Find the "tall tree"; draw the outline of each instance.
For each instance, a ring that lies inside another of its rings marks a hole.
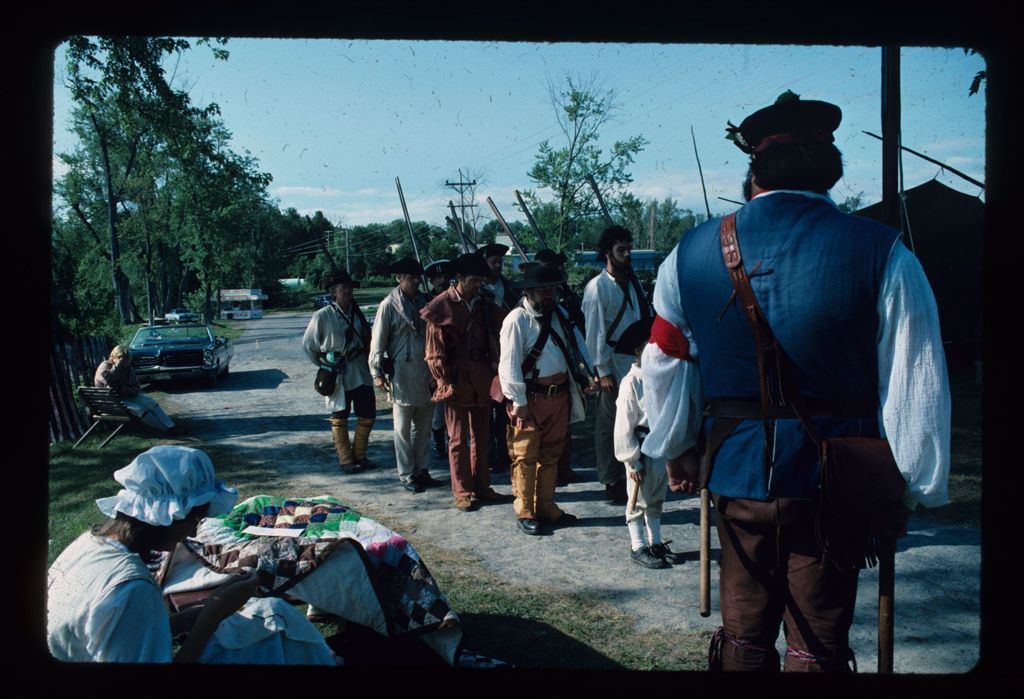
[[[601,129],[616,115],[615,92],[598,85],[593,74],[588,80],[567,76],[564,87],[548,81],[549,98],[559,127],[565,139],[563,146],[557,148],[547,140],[543,141],[528,176],[538,187],[552,190],[558,213],[549,243],[556,251],[574,247],[579,231],[574,221],[599,212],[595,197],[586,180],[588,174],[593,176],[606,200],[617,201],[620,191],[633,180],[628,169],[634,158],[649,142],[641,135],[614,143],[606,156],[598,143]],[[542,203],[534,190],[523,193],[532,208]]]
[[[164,58],[191,48],[188,41],[164,37],[91,37],[75,36],[68,39],[67,62],[68,85],[76,105],[76,120],[83,131],[88,131],[95,148],[92,164],[96,167],[101,185],[102,215],[95,218],[105,229],[115,310],[123,323],[135,322],[138,318],[132,303],[129,280],[122,268],[121,243],[119,236],[119,208],[129,179],[134,175],[145,141],[155,135],[176,146],[189,137],[189,127],[194,114],[216,110],[215,104],[203,111],[192,108],[187,93],[170,87],[161,63]],[[83,218],[83,223],[98,235],[96,223]],[[228,52],[214,48],[217,58],[226,58]]]

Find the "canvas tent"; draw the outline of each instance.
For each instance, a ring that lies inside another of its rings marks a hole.
[[[949,368],[965,368],[981,357],[983,295],[984,203],[977,197],[957,191],[936,180],[932,180],[905,191],[906,218],[909,224],[904,226],[903,242],[914,251],[920,261],[936,297]],[[884,213],[881,203],[876,203],[855,213],[881,221]]]

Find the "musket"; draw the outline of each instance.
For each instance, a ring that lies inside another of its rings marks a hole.
[[[518,239],[511,230],[489,195],[486,200],[500,225],[515,246],[521,257],[523,262],[529,262],[530,259],[525,250]]]
[[[703,175],[693,128],[691,123],[691,136],[693,143],[698,170],[700,177],[707,215],[708,220],[712,219]]]
[[[608,211],[607,207],[596,182],[591,174],[587,174],[586,179],[594,192],[601,209],[605,222],[607,226],[612,226],[613,222]]]
[[[700,527],[699,560],[700,571],[699,584],[699,612],[702,617],[708,617],[710,613],[710,501],[709,492],[706,486],[700,490]]]
[[[736,204],[740,206],[744,206],[744,203],[718,196],[717,198],[724,201],[731,203]]]
[[[396,175],[395,180],[405,220],[412,243],[413,249],[418,262],[422,265],[422,259],[420,255],[418,244],[415,234],[412,227],[410,218],[399,179]],[[429,288],[425,279],[421,274],[420,281],[425,293],[429,293]]]
[[[877,670],[879,674],[889,674],[893,673],[894,635],[893,614],[894,610],[895,566],[895,538],[887,537],[882,544],[886,547],[879,556],[879,593],[878,616],[878,655]]]
[[[948,171],[959,176],[964,179],[985,190],[985,184],[953,168],[946,164],[915,151],[907,147],[900,145],[901,149],[939,166]],[[862,132],[879,140],[884,140],[882,137],[870,132],[862,131]]]
[[[453,201],[449,200],[449,205],[451,213],[451,222],[453,225],[461,240],[464,253],[475,252],[478,248],[468,237],[462,227],[461,222],[456,213]]]
[[[518,190],[514,190],[517,199],[522,210],[526,217],[528,222],[538,239],[543,249],[550,249],[545,237],[539,227],[536,223],[523,198]]]

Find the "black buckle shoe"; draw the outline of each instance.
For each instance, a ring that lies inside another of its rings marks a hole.
[[[361,471],[370,470],[377,468],[377,464],[365,457],[364,458],[356,460],[356,463]]]
[[[621,479],[612,484],[605,486],[605,500],[609,501],[613,504],[626,504],[628,500],[627,495],[625,479]]]
[[[360,472],[364,469],[356,462],[352,462],[354,463],[342,464],[341,463],[340,467],[343,472],[347,474],[355,474]]]
[[[424,470],[414,475],[412,478],[418,482],[426,488],[439,486],[444,484],[444,482],[436,479],[431,476],[428,471]]]
[[[579,519],[577,516],[563,511],[562,515],[556,520],[549,523],[555,527],[563,527],[572,526],[578,523]]]
[[[424,492],[425,488],[423,484],[419,481],[414,478],[407,481],[403,481],[402,484],[403,488],[409,492],[418,493]]]
[[[539,535],[541,532],[542,525],[537,519],[517,519],[517,523],[520,530],[529,535]]]
[[[651,545],[650,548],[652,554],[670,564],[683,564],[686,560],[685,554],[674,552],[668,546],[669,541],[662,543]]]
[[[644,567],[654,569],[662,569],[671,567],[666,561],[653,554],[650,546],[644,546],[638,550],[631,550],[630,555],[634,562]]]

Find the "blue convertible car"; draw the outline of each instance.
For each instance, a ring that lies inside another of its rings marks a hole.
[[[155,381],[186,377],[205,378],[215,386],[219,376],[227,374],[234,349],[227,338],[214,336],[209,327],[201,324],[143,326],[137,331],[130,345],[132,365],[140,381]]]

